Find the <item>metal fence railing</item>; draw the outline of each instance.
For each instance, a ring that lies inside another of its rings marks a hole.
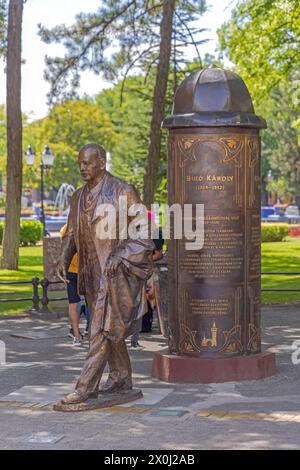
[[[32,301],[32,308],[28,310],[30,312],[35,313],[33,312],[45,313],[49,312],[48,306],[49,302],[61,301],[68,300],[67,297],[49,297],[48,293],[48,289],[50,285],[57,284],[62,284],[62,281],[50,281],[46,278],[40,280],[38,277],[33,277],[31,281],[0,281],[0,286],[23,285],[32,285],[32,296],[28,297],[20,297],[20,292],[0,292],[0,303],[8,303],[17,302]],[[43,289],[40,296],[39,288]]]
[[[49,297],[49,293],[48,290],[50,285],[61,284],[64,282],[60,281],[50,281],[46,278],[40,280],[38,277],[33,277],[31,281],[0,281],[0,286],[23,285],[32,285],[32,296],[28,297],[20,297],[21,293],[19,292],[0,292],[0,303],[7,303],[28,301],[32,301],[32,308],[27,311],[31,312],[44,313],[50,312],[48,306],[50,302],[55,302],[68,300],[67,296],[63,297]],[[261,292],[300,292],[300,284],[298,289],[292,289],[262,288]],[[300,275],[300,272],[263,272],[260,274],[269,276],[278,275],[284,275],[289,276]],[[42,289],[41,296],[39,289]]]

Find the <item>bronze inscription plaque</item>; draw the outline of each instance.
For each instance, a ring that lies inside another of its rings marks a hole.
[[[258,131],[249,129],[234,129],[226,128],[215,130],[201,128],[188,130],[176,129],[170,131],[169,188],[169,204],[178,203],[184,208],[184,204],[204,204],[204,245],[202,249],[190,250],[186,248],[187,239],[171,240],[169,250],[169,274],[170,292],[177,293],[170,297],[169,310],[171,349],[179,354],[209,356],[252,354],[260,352],[260,145]],[[193,230],[199,221],[193,212],[192,221]]]

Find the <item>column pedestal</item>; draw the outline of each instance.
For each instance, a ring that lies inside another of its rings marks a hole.
[[[276,374],[276,369],[275,354],[265,352],[253,355],[228,357],[206,358],[182,356],[170,355],[165,351],[161,351],[154,354],[152,369],[152,376],[166,382],[173,383],[219,383],[231,381],[253,380],[262,379]]]

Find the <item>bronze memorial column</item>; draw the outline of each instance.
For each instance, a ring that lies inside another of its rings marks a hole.
[[[168,253],[169,295],[169,351],[155,354],[153,365],[153,375],[165,381],[204,383],[237,380],[256,379],[275,374],[275,355],[261,352],[260,321],[260,258],[260,224],[260,143],[259,130],[266,127],[266,122],[254,113],[251,97],[242,79],[232,72],[214,66],[195,72],[182,82],[176,93],[172,116],[164,120],[163,127],[169,129],[169,206],[177,202],[184,210],[184,204],[204,204],[204,248],[191,251],[186,249],[186,240],[170,240]],[[196,222],[194,214],[193,229]]]

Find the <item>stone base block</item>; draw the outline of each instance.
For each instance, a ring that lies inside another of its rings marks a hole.
[[[242,356],[211,358],[194,357],[170,355],[165,351],[161,351],[154,354],[152,369],[152,376],[166,382],[175,383],[218,383],[230,381],[256,380],[275,375],[276,369],[275,354],[266,352],[254,355],[246,356]]]

